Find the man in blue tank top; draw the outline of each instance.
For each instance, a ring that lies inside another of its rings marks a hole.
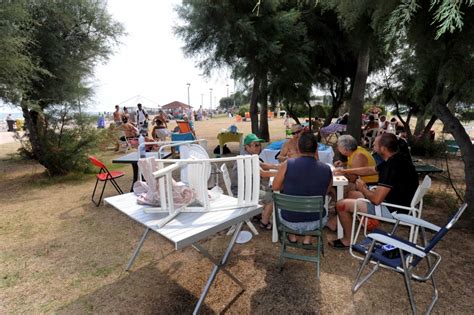
[[[330,167],[316,159],[317,149],[318,144],[315,136],[310,133],[303,133],[298,142],[300,157],[296,158],[289,158],[286,162],[282,163],[278,172],[273,182],[273,190],[279,190],[286,195],[307,196],[326,196],[332,185],[332,173]],[[319,218],[319,213],[305,213],[286,211],[282,209],[278,214],[283,224],[292,229],[306,231],[316,229],[319,225],[319,220],[323,219],[323,226],[327,221],[327,209],[323,213],[323,218]],[[311,236],[304,236],[303,244],[311,244]],[[290,242],[296,242],[298,238],[290,233],[288,237]]]

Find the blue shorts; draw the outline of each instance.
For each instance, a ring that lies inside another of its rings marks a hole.
[[[393,217],[391,214],[391,213],[385,205],[381,205],[377,206],[371,203],[366,203],[367,207],[367,213],[373,215],[381,215],[381,216],[386,218],[393,219]],[[380,214],[377,214],[376,211],[376,207],[380,207]]]
[[[282,218],[281,213],[279,208],[278,210],[278,215],[280,220],[282,224],[291,229],[296,231],[303,232],[314,230],[318,229],[320,224],[320,220],[304,222],[289,222]],[[326,225],[328,220],[328,216],[326,214],[326,216],[322,218],[322,228]]]

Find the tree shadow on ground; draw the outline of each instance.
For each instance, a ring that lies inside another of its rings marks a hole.
[[[57,311],[60,314],[83,313],[93,312],[94,313],[117,313],[162,314],[188,314],[192,313],[198,300],[196,296],[181,286],[175,281],[171,279],[168,273],[173,273],[172,270],[160,271],[154,264],[150,264],[133,272],[126,273],[116,281],[84,296],[63,307]],[[201,309],[201,314],[214,314],[204,303]],[[180,268],[179,265],[174,268]]]

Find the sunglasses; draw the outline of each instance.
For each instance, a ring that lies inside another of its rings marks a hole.
[[[261,143],[253,143],[249,146],[256,147],[261,147]]]

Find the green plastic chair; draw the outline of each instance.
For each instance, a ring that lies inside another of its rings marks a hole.
[[[279,236],[281,247],[279,261],[278,261],[280,272],[282,269],[283,258],[293,259],[306,261],[315,262],[317,266],[317,276],[319,279],[320,273],[320,261],[321,251],[324,253],[323,225],[321,220],[318,228],[310,231],[301,231],[293,230],[281,223],[279,212],[276,216],[276,224]],[[320,218],[323,218],[324,214],[324,198],[321,196],[299,196],[287,195],[275,192],[273,196],[276,211],[283,209],[287,211],[297,212],[318,213]],[[292,243],[288,241],[287,233],[301,235],[310,235],[316,237],[316,244],[306,245],[298,243]],[[315,250],[317,254],[310,256],[287,251],[287,247],[293,247],[310,250]]]

